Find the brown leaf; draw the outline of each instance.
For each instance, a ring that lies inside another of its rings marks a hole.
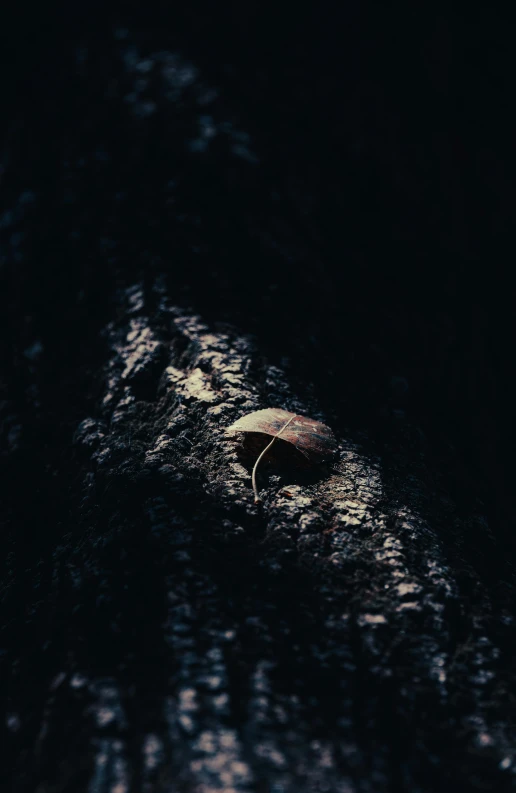
[[[269,408],[257,411],[242,417],[227,429],[228,433],[242,432],[255,433],[262,433],[273,437],[271,441],[260,454],[255,463],[252,476],[255,501],[259,501],[256,483],[256,469],[261,459],[277,439],[293,444],[297,450],[312,462],[317,463],[330,456],[336,451],[336,442],[333,434],[329,427],[320,422],[277,408]]]

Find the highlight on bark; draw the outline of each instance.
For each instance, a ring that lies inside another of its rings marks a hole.
[[[269,408],[255,411],[240,418],[225,431],[230,434],[238,432],[261,433],[272,436],[272,440],[260,453],[254,464],[252,474],[252,484],[256,503],[260,502],[256,480],[257,467],[262,459],[278,439],[290,443],[312,463],[317,463],[331,456],[336,451],[336,442],[332,430],[321,422],[278,408]]]

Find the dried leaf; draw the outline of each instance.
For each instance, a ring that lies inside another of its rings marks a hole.
[[[252,479],[255,496],[255,503],[259,502],[256,480],[256,471],[260,461],[277,439],[293,444],[297,450],[312,462],[319,462],[333,454],[336,448],[336,442],[333,434],[329,427],[320,422],[277,408],[267,408],[243,416],[225,431],[229,433],[241,432],[262,433],[273,437],[271,441],[263,450],[257,459],[253,468]]]

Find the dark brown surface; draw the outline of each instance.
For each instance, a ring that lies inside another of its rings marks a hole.
[[[79,22],[46,6],[28,15],[20,5],[9,48],[17,58],[6,77],[0,202],[2,361],[0,420],[2,463],[0,673],[3,789],[19,793],[169,793],[447,793],[515,790],[515,589],[511,451],[506,429],[513,402],[507,363],[512,354],[510,295],[497,271],[513,237],[513,134],[509,119],[512,40],[507,25],[486,7],[467,16],[346,5],[343,20],[317,5],[286,12],[255,2],[226,10],[196,2],[176,10],[150,1],[138,15],[93,5],[74,7]],[[336,461],[316,472],[268,467],[260,512],[253,504],[250,477],[225,429],[243,415],[272,405],[323,421],[337,437]]]

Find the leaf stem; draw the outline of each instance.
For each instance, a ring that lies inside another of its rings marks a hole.
[[[258,491],[256,481],[256,473],[257,467],[262,458],[271,447],[277,439],[293,420],[297,415],[293,415],[272,439],[270,443],[264,448],[258,457],[254,465],[252,473],[252,484],[255,497],[255,504],[259,504],[261,500],[258,495]]]

